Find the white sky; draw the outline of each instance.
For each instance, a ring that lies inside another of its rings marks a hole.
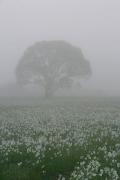
[[[84,54],[91,64],[93,71],[93,75],[91,79],[85,84],[92,88],[107,90],[111,92],[119,93],[120,89],[120,0],[2,0],[0,4],[0,84],[6,83],[10,80],[14,79],[14,70],[17,63],[19,59],[23,52],[28,46],[37,41],[46,40],[50,40],[59,39],[68,41],[75,45],[77,45],[83,50]]]

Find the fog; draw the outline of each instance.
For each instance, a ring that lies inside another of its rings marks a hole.
[[[48,40],[64,40],[69,42],[81,48],[85,56],[91,64],[92,69],[93,73],[91,78],[83,83],[83,88],[94,92],[95,91],[101,92],[104,94],[116,95],[120,95],[120,79],[119,81],[120,73],[120,22],[120,13],[119,9],[120,5],[120,0],[52,0],[2,0],[0,3],[0,87],[9,82],[15,82],[15,77],[14,72],[17,64],[25,49],[37,41]]]

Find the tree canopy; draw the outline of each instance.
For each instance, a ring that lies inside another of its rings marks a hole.
[[[85,77],[89,77],[91,74],[91,69],[89,61],[86,60],[80,48],[74,46],[67,42],[63,41],[40,41],[42,42],[38,42],[31,46],[26,49],[18,64],[16,68],[16,72],[17,82],[21,85],[34,84],[38,84],[43,87],[44,87],[46,96],[50,96],[53,95],[56,90],[60,88],[64,88],[71,87],[75,79],[80,79]]]

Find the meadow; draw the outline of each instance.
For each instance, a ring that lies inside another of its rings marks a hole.
[[[43,100],[37,99],[36,103],[31,100],[27,103],[12,103],[2,102],[0,106],[0,180],[119,180],[120,178],[120,99],[116,98],[78,98],[68,99],[63,98],[55,100]]]

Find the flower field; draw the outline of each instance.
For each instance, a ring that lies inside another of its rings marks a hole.
[[[41,103],[40,105],[33,106],[13,105],[9,106],[3,105],[0,106],[0,180],[90,180],[120,180],[120,100],[93,100],[61,101]]]

